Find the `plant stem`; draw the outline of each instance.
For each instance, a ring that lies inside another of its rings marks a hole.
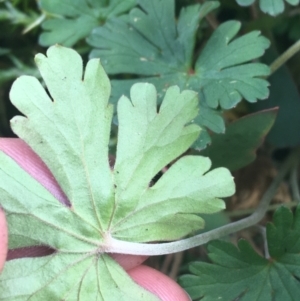
[[[255,208],[251,208],[249,209],[245,209],[237,210],[232,212],[228,212],[227,215],[227,216],[233,218],[231,217],[237,218],[235,217],[240,217],[252,214],[256,209]],[[287,207],[287,208],[291,208],[296,207],[299,203],[299,201],[297,200],[293,200],[293,201],[285,203],[280,203],[269,205],[267,211],[275,211],[275,210],[283,205]]]
[[[283,164],[277,175],[266,192],[265,193],[262,198],[259,206],[253,214],[243,219],[195,236],[175,242],[154,244],[140,243],[135,243],[117,240],[118,239],[111,238],[106,248],[102,248],[104,252],[138,255],[158,255],[169,254],[178,252],[202,245],[212,240],[215,240],[257,224],[264,216],[268,208],[270,202],[275,194],[278,187],[281,182],[288,173],[292,167],[298,163],[300,154],[300,149],[296,148],[289,156]]]
[[[258,19],[259,15],[258,10],[256,4],[257,3],[253,3],[250,7],[250,12],[253,20],[254,20]]]
[[[273,62],[270,66],[271,71],[270,75],[274,73],[277,70],[283,65],[300,50],[300,40],[299,40],[295,43],[289,48]]]
[[[219,25],[219,23],[217,19],[216,18],[214,13],[210,13],[204,17],[206,18],[206,19],[208,23],[214,31]],[[198,1],[200,4],[204,4],[205,2],[205,0],[200,0]]]
[[[268,245],[267,236],[266,227],[258,225],[257,227],[263,238],[264,244],[264,254],[266,259],[269,259],[270,257]]]

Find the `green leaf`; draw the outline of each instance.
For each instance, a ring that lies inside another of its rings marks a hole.
[[[285,7],[285,2],[286,2],[291,5],[295,6],[299,4],[300,2],[299,0],[259,0],[259,4],[260,8],[264,13],[268,13],[270,15],[275,16],[283,12]],[[256,0],[236,0],[239,5],[244,6],[248,6],[252,5],[255,1]]]
[[[253,104],[250,109],[254,111],[259,111],[275,107],[279,107],[278,115],[274,124],[270,132],[267,136],[266,139],[270,144],[279,148],[294,147],[298,146],[300,143],[300,137],[299,133],[300,129],[300,121],[299,117],[300,107],[300,96],[297,87],[289,70],[285,65],[272,74],[269,79],[271,85],[270,90],[270,96],[266,101]],[[274,48],[270,48],[265,58],[269,64],[278,57],[278,53]]]
[[[1,275],[1,294],[0,298],[3,300],[30,300],[36,301],[45,300],[75,300],[133,300],[138,301],[145,300],[158,301],[161,300],[141,288],[131,280],[123,269],[108,255],[95,256],[90,256],[82,254],[59,254],[38,258],[27,258],[15,260],[10,262]]]
[[[277,114],[278,108],[263,111],[243,117],[227,126],[225,134],[216,134],[212,135],[212,144],[199,153],[203,156],[206,156],[210,158],[212,162],[212,167],[214,168],[222,166],[227,168],[232,171],[236,170],[245,166],[255,160],[256,156],[256,150],[261,144],[263,140],[274,124]]]
[[[232,41],[240,29],[240,23],[236,21],[229,21],[220,25],[213,34],[207,43],[194,64],[193,51],[195,47],[195,38],[199,23],[210,11],[218,7],[219,3],[215,1],[185,7],[181,11],[177,22],[174,13],[175,8],[174,0],[156,0],[152,1],[140,0],[139,4],[140,8],[131,9],[128,22],[118,19],[112,19],[103,26],[95,29],[86,41],[95,48],[91,53],[91,57],[101,57],[106,71],[110,74],[128,73],[143,76],[137,80],[154,83],[158,90],[158,94],[162,96],[167,87],[176,84],[182,89],[192,89],[198,92],[200,96],[200,106],[206,110],[206,120],[199,116],[196,120],[200,126],[205,126],[218,133],[225,132],[224,123],[215,110],[219,105],[224,109],[229,109],[235,106],[243,97],[250,102],[254,102],[258,99],[265,99],[268,95],[267,81],[259,77],[269,75],[269,69],[266,65],[248,62],[261,56],[269,45],[269,41],[260,35],[259,31],[254,31]],[[129,88],[135,80],[115,80],[113,84],[113,102],[121,96],[120,92],[128,94]],[[207,142],[205,138],[201,144],[198,140],[198,148],[204,148]]]
[[[186,275],[181,278],[180,282],[189,293],[193,299],[210,300],[218,300],[231,301],[235,300],[246,301],[290,301],[298,300],[300,293],[299,276],[300,278],[300,258],[299,254],[300,250],[300,206],[298,206],[294,216],[290,210],[284,207],[277,209],[273,218],[273,223],[267,224],[267,237],[270,259],[262,258],[254,251],[249,243],[244,240],[240,240],[237,248],[233,245],[229,243],[221,241],[216,241],[209,244],[208,248],[209,252],[209,256],[213,263],[209,263],[199,262],[191,264],[190,270],[193,275]]]
[[[122,269],[105,252],[112,250],[122,253],[122,247],[116,250],[116,241],[121,246],[123,241],[146,242],[177,239],[204,226],[200,213],[214,213],[224,208],[224,202],[219,198],[231,195],[234,191],[234,182],[228,170],[221,168],[208,172],[211,164],[208,158],[197,156],[185,156],[176,161],[153,186],[148,185],[159,171],[186,151],[197,138],[201,129],[192,122],[198,111],[197,93],[189,90],[182,91],[176,86],[168,88],[158,111],[156,91],[152,84],[135,84],[131,90],[131,99],[123,96],[118,103],[119,129],[116,160],[114,170],[109,169],[108,148],[113,107],[108,102],[110,94],[110,83],[98,59],[89,60],[84,72],[81,57],[73,50],[59,46],[52,46],[47,52],[47,57],[39,53],[35,59],[47,88],[47,93],[36,77],[22,76],[15,81],[10,93],[12,102],[24,116],[15,116],[11,122],[13,131],[31,147],[47,165],[70,202],[70,206],[62,204],[45,188],[28,174],[13,159],[0,152],[0,193],[1,205],[8,214],[10,248],[38,245],[46,245],[56,250],[55,254],[41,258],[24,258],[11,261],[6,264],[4,272],[0,277],[0,299],[11,300],[94,300],[158,300],[154,296],[137,286]]]
[[[94,28],[102,24],[108,19],[124,13],[136,5],[136,0],[111,0],[107,1],[103,0],[66,0],[62,1],[58,0],[39,0],[40,7],[50,18],[43,23],[42,27],[45,31],[40,35],[39,42],[42,46],[49,46],[58,43],[67,46],[71,46],[80,40],[88,36]]]
[[[236,0],[239,5],[244,6],[248,6],[252,5],[255,1],[256,0]]]
[[[6,48],[4,48],[0,47],[0,56],[5,55],[9,53],[10,53],[10,49]]]

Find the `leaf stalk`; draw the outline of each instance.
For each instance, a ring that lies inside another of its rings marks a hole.
[[[298,165],[296,165],[291,172],[290,179],[290,184],[292,192],[293,199],[296,200],[299,204],[300,200],[300,196],[298,176]]]
[[[270,65],[270,75],[272,75],[274,73],[291,58],[298,52],[300,51],[300,40],[299,40],[295,43],[282,54]]]
[[[243,219],[223,226],[198,235],[178,241],[167,243],[150,244],[144,243],[136,243],[121,241],[110,237],[110,243],[104,252],[138,255],[146,255],[151,256],[175,253],[189,249],[198,246],[202,245],[212,240],[218,239],[231,234],[252,226],[258,223],[264,216],[268,209],[269,204],[276,192],[279,185],[294,166],[298,164],[300,155],[300,148],[295,148],[282,165],[277,175],[263,196],[259,205],[254,213]]]

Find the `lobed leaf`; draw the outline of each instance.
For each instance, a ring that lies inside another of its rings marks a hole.
[[[265,13],[267,13],[272,16],[275,16],[283,12],[285,7],[285,2],[286,2],[291,5],[295,6],[299,4],[300,2],[299,0],[259,0],[259,5],[261,10]],[[252,5],[255,1],[256,0],[236,0],[239,5],[244,6],[248,6]]]
[[[31,300],[35,301],[46,300],[81,300],[87,301],[92,300],[126,300],[130,300],[141,301],[139,300],[159,301],[159,299],[140,287],[131,280],[123,269],[108,255],[84,254],[62,254],[64,253],[38,258],[26,258],[10,261],[6,266],[1,276],[0,286],[1,290],[0,300]]]
[[[200,126],[204,126],[215,132],[220,133],[225,131],[224,123],[217,110],[219,106],[224,109],[229,109],[235,106],[243,97],[251,103],[268,97],[268,82],[261,77],[269,74],[269,68],[264,64],[248,62],[261,56],[269,45],[269,41],[260,35],[258,31],[251,32],[232,41],[240,29],[240,23],[236,21],[229,21],[222,24],[217,28],[194,63],[193,50],[195,46],[195,37],[200,22],[210,11],[218,7],[219,3],[215,1],[211,1],[186,7],[181,10],[177,22],[174,13],[175,9],[174,0],[157,0],[151,1],[139,0],[139,7],[131,10],[129,14],[129,21],[118,19],[112,19],[103,26],[95,28],[87,40],[94,49],[89,56],[102,58],[104,67],[108,74],[118,74],[122,73],[139,75],[139,81],[151,82],[157,87],[160,98],[169,86],[176,84],[182,89],[193,89],[199,93],[201,110],[206,111],[205,117],[199,114],[195,120]],[[113,80],[113,88],[112,101],[114,102],[123,94],[128,95],[130,86],[137,80]],[[209,141],[209,136],[204,130],[196,144],[196,148],[204,148]]]
[[[11,158],[1,151],[0,156],[0,194],[1,204],[7,214],[9,229],[10,248],[37,246],[47,246],[55,250],[54,254],[39,258],[26,258],[9,261],[0,277],[0,300],[120,300],[142,300],[153,301],[158,299],[134,283],[122,268],[105,253],[113,250],[122,253],[122,249],[115,249],[113,244],[118,241],[146,242],[177,239],[204,226],[203,219],[197,214],[217,212],[224,208],[224,203],[220,198],[231,195],[234,191],[234,182],[228,170],[221,168],[208,172],[211,164],[209,158],[189,156],[178,159],[152,187],[150,183],[159,171],[183,154],[197,138],[201,128],[192,122],[198,111],[197,93],[189,90],[181,91],[176,86],[168,88],[158,111],[156,90],[152,84],[140,83],[132,86],[130,99],[123,96],[118,103],[119,128],[116,159],[114,170],[109,167],[108,148],[113,107],[108,102],[110,94],[110,83],[98,59],[89,60],[84,72],[81,57],[73,50],[58,45],[49,48],[46,55],[38,54],[35,60],[46,85],[47,91],[35,77],[22,76],[15,81],[10,93],[12,102],[24,116],[15,116],[11,122],[12,129],[45,163],[65,194],[67,202],[61,202]]]
[[[182,277],[180,282],[189,293],[193,299],[210,300],[216,300],[221,299],[225,301],[231,301],[235,300],[246,301],[255,300],[260,301],[286,301],[297,300],[300,293],[299,279],[300,273],[300,256],[299,258],[300,244],[299,234],[300,232],[300,206],[298,206],[294,216],[290,210],[282,206],[276,210],[273,219],[273,223],[267,224],[267,241],[271,258],[269,259],[260,257],[245,240],[240,240],[237,248],[233,245],[229,243],[221,241],[217,241],[210,243],[208,247],[211,264],[202,262],[192,263],[190,267],[191,275],[186,275]]]
[[[41,74],[46,84],[49,96],[37,79],[29,76],[23,76],[16,80],[10,93],[11,101],[26,117],[16,116],[11,121],[12,130],[29,145],[44,161],[60,185],[75,210],[80,210],[83,218],[96,227],[105,228],[113,209],[113,181],[108,160],[108,144],[113,107],[108,104],[110,89],[109,81],[100,64],[95,61],[90,61],[87,65],[83,79],[83,69],[81,57],[75,52],[60,46],[48,48],[47,56],[38,53],[35,59]],[[96,200],[105,204],[107,212],[96,210]],[[101,168],[94,169],[95,165]]]
[[[203,219],[196,214],[205,213],[204,214],[217,212],[225,208],[224,202],[218,198],[233,195],[232,179],[227,169],[222,168],[216,169],[206,174],[211,164],[209,159],[201,157],[191,156],[185,156],[179,160],[159,179],[157,183],[142,194],[140,198],[140,201],[133,211],[124,219],[118,222],[114,227],[114,236],[122,240],[141,241],[166,240],[174,240],[184,236],[190,232],[204,227]]]
[[[124,13],[136,5],[136,0],[125,0],[121,1],[115,0],[111,0],[107,1],[103,0],[66,0],[62,1],[56,0],[39,0],[39,7],[50,17],[42,25],[44,32],[40,35],[39,42],[42,46],[49,46],[58,43],[67,46],[71,46],[80,40],[88,36],[93,29],[103,23],[110,18]]]

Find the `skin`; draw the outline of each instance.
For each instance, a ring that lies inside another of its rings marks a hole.
[[[184,290],[174,281],[170,278],[156,270],[142,264],[148,257],[142,256],[115,254],[110,255],[124,268],[134,281],[144,288],[160,298],[163,301],[189,301],[190,299]],[[0,149],[12,158],[25,170],[34,178],[37,180],[55,196],[62,203],[68,204],[68,201],[48,169],[40,159],[24,142],[19,139],[13,138],[0,138]],[[0,273],[3,268],[6,258],[17,258],[29,253],[33,256],[42,255],[44,251],[32,250],[28,251],[22,250],[13,256],[9,253],[7,254],[7,249],[8,237],[4,211],[0,209]]]

